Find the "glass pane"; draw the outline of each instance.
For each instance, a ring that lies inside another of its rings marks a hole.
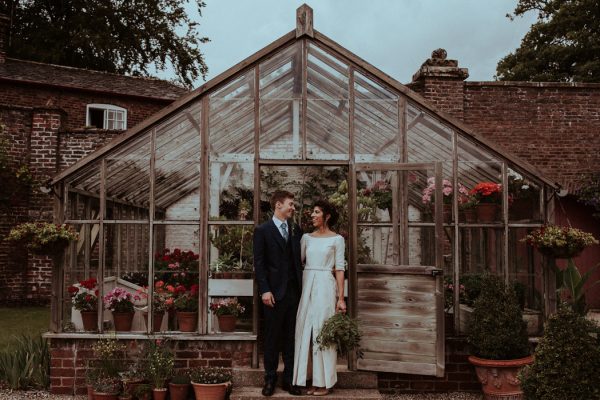
[[[107,157],[106,184],[106,218],[123,220],[140,219],[149,220],[150,178],[150,154],[151,142],[150,133],[146,133],[121,147]]]
[[[253,235],[254,227],[250,225],[211,226],[209,237],[211,246],[209,259],[210,263],[210,277],[213,279],[251,279],[253,274]]]
[[[358,195],[357,199],[358,211],[358,219],[362,222],[392,222],[392,212],[397,210],[398,202],[394,203],[392,197],[392,187],[398,185],[398,173],[395,171],[362,171],[357,174],[357,183]]]
[[[83,331],[81,312],[78,308],[89,309],[97,309],[97,299],[94,284],[90,285],[91,279],[98,280],[99,256],[99,247],[98,232],[99,224],[82,224],[72,226],[79,234],[79,241],[70,243],[65,258],[64,281],[63,316],[62,327],[64,331]],[[93,324],[93,330],[98,330],[97,324]],[[85,287],[89,285],[89,290]],[[88,293],[92,297],[87,297]]]
[[[308,54],[307,89],[308,102],[307,107],[307,159],[347,159],[349,150],[349,136],[348,132],[349,126],[349,91],[348,87],[349,77],[348,66],[344,63],[331,56],[313,44],[309,44]]]
[[[211,159],[221,159],[225,161],[238,160],[241,155],[245,160],[251,160],[254,152],[254,72],[251,70],[233,80],[217,92],[210,95],[209,136]]]
[[[100,167],[99,163],[94,163],[77,172],[65,182],[69,187],[69,196],[67,209],[65,212],[67,219],[99,219],[100,178]]]
[[[359,264],[370,264],[399,265],[398,244],[394,243],[394,236],[392,226],[385,226],[369,227],[361,226],[358,231],[358,246],[357,251]]]
[[[264,159],[300,159],[302,151],[300,135],[301,119],[302,72],[301,67],[301,43],[299,42],[282,51],[260,64],[259,68],[260,74],[260,157]]]
[[[473,227],[469,228],[460,228],[461,239],[460,270],[461,275],[465,275],[480,274],[485,272],[500,276],[504,275],[502,266],[503,262],[504,236],[504,232],[502,228],[494,228]]]
[[[400,154],[401,138],[399,130],[399,123],[398,96],[362,74],[355,72],[354,77],[355,81],[354,88],[355,107],[354,111],[355,157],[357,162],[379,161],[390,162],[400,162]]]
[[[295,218],[304,232],[310,232],[314,229],[310,217],[313,202],[317,199],[322,198],[327,199],[335,205],[340,215],[336,229],[341,235],[347,238],[348,228],[348,187],[347,182],[348,168],[339,166],[312,166],[308,167],[274,166],[263,166],[260,171],[261,175],[260,185],[261,189],[261,212],[260,221],[265,221],[273,216],[269,201],[271,193],[275,190],[283,188],[295,194],[296,208]]]
[[[254,182],[254,163],[232,163],[211,162],[210,167],[210,187],[209,214],[211,219],[242,220],[251,219],[253,214]]]
[[[536,221],[542,221],[542,217],[540,210],[541,184],[526,174],[512,168],[508,168],[508,189],[509,211],[509,221],[517,221],[521,222]]]
[[[200,280],[199,253],[199,225],[155,225],[154,230],[154,309],[164,311],[160,326],[156,325],[152,328],[171,331],[180,331],[181,327],[176,313],[180,311],[195,313],[196,318],[199,314],[198,305],[198,293]],[[197,319],[195,325],[192,321],[193,331],[197,331]]]
[[[188,108],[180,111],[156,129],[155,193],[155,219],[182,220],[198,220],[200,216],[200,156],[201,152],[200,137],[201,110],[200,103],[198,102]]]
[[[407,106],[406,116],[407,120],[407,135],[408,157],[408,162],[447,161],[451,162],[453,159],[453,130],[428,113],[409,102]],[[444,171],[444,175],[449,175],[450,171]]]
[[[108,330],[128,330],[119,328],[119,313],[134,313],[129,330],[141,332],[145,331],[145,327],[143,311],[146,303],[144,296],[147,292],[148,278],[149,232],[149,227],[145,224],[104,224],[105,251],[104,276],[104,287],[103,294],[105,306],[104,321],[110,321]],[[127,292],[132,306],[127,308],[122,301],[115,309],[107,305],[107,301],[113,300],[113,305],[118,303],[116,299],[120,292]]]

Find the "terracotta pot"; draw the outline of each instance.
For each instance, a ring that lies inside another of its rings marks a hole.
[[[232,278],[235,279],[243,279],[245,275],[245,273],[243,272],[232,272]]]
[[[518,400],[523,399],[523,393],[520,387],[520,381],[518,378],[518,374],[521,368],[533,362],[533,356],[529,356],[524,358],[513,360],[490,360],[469,356],[469,362],[475,366],[477,376],[482,385],[485,400]]]
[[[177,311],[177,318],[179,329],[179,331],[184,332],[192,332],[196,331],[197,327],[197,312],[189,312]]]
[[[109,393],[104,393],[94,392],[94,400],[118,400],[118,393],[111,394]]]
[[[87,392],[88,400],[94,400],[94,390],[92,385],[87,385]]]
[[[222,278],[225,279],[232,279],[232,272],[223,272],[222,274]]]
[[[131,331],[132,324],[134,313],[132,312],[113,312],[112,315],[113,315],[114,327],[116,331]]]
[[[169,387],[170,399],[173,400],[186,400],[188,397],[189,389],[190,385],[188,384],[181,384],[169,383]]]
[[[214,279],[222,279],[223,277],[221,272],[214,272],[211,274],[211,278]]]
[[[167,397],[167,390],[166,388],[162,388],[160,389],[154,388],[153,391],[153,400],[165,400]]]
[[[231,332],[235,331],[236,319],[236,317],[232,315],[221,315],[217,316],[219,324],[219,328],[221,332]]]
[[[99,328],[97,328],[98,324],[98,312],[96,311],[81,311],[81,316],[84,330],[89,331],[95,331]]]
[[[218,384],[202,384],[191,382],[194,389],[195,396],[197,400],[224,400],[231,382],[222,383]]]
[[[153,313],[153,323],[152,332],[159,332],[161,331],[161,327],[164,314],[164,312],[156,312],[158,313]],[[144,318],[146,326],[148,326],[148,313],[144,313]]]
[[[486,203],[481,203],[476,206],[476,210],[477,218],[479,222],[487,223],[496,221],[496,215],[499,208],[498,204]]]

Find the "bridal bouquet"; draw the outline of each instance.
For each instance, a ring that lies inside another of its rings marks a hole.
[[[316,340],[319,345],[319,349],[323,350],[334,346],[340,354],[348,354],[352,351],[357,351],[358,356],[362,358],[362,352],[359,348],[360,346],[361,334],[358,325],[358,321],[343,313],[336,313],[324,323],[323,327]]]

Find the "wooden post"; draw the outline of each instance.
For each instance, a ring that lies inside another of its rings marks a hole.
[[[64,251],[63,253],[52,257],[53,266],[51,286],[51,315],[50,330],[53,332],[60,332],[62,327],[63,302],[64,272]],[[64,221],[64,196],[69,193],[65,190],[66,186],[61,183],[55,186],[54,197],[54,224],[62,224]],[[74,245],[71,242],[69,249]]]
[[[304,4],[298,8],[296,14],[296,20],[297,24],[296,29],[296,37],[298,38],[305,35],[312,37],[314,36],[313,25],[313,9],[306,4]]]

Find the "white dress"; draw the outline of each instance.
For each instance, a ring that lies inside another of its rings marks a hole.
[[[331,388],[337,381],[336,365],[337,361],[337,352],[335,348],[331,348],[321,351],[316,343],[316,339],[325,321],[335,314],[337,288],[337,284],[332,270],[345,270],[344,254],[345,248],[343,236],[338,235],[327,237],[313,237],[308,234],[304,234],[301,239],[301,256],[305,264],[302,285],[302,293],[296,319],[295,342],[295,351],[293,377],[293,385],[306,386],[307,372],[310,344],[312,337],[312,363],[313,367],[312,378],[312,386]]]

